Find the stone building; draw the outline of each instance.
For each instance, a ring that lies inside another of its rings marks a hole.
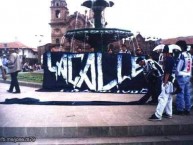
[[[50,24],[51,28],[51,40],[53,44],[60,44],[61,49],[64,51],[70,52],[74,52],[76,48],[76,46],[80,46],[79,45],[83,47],[83,44],[80,42],[73,40],[69,42],[69,41],[64,38],[64,34],[69,30],[76,29],[87,28],[92,27],[91,23],[90,23],[92,18],[91,17],[91,12],[87,13],[87,11],[85,11],[85,14],[82,14],[76,11],[76,12],[73,13],[75,14],[69,15],[69,10],[67,6],[67,4],[65,0],[52,0],[50,10],[51,8],[51,20]]]
[[[127,47],[132,53],[132,54],[136,55],[135,54],[136,49],[141,48],[142,50],[145,55],[149,55],[155,46],[156,46],[160,43],[160,39],[156,38],[152,38],[148,37],[148,38],[143,37],[139,32],[135,37],[130,38],[124,42],[127,46]]]
[[[38,54],[37,49],[29,47],[25,45],[20,42],[16,41],[17,42],[10,42],[4,43],[0,43],[0,57],[4,56],[8,57],[10,53],[10,49],[19,50],[19,55],[22,60],[22,63],[25,63],[26,61],[30,63],[30,64],[34,64],[38,62]]]
[[[86,45],[76,40],[69,41],[65,39],[64,34],[69,30],[85,28],[89,28],[92,27],[91,20],[92,22],[92,12],[88,11],[90,12],[85,11],[85,14],[82,14],[77,11],[73,14],[71,15],[69,14],[69,10],[67,4],[65,0],[51,0],[51,4],[50,8],[51,14],[51,20],[49,24],[51,28],[51,43],[46,44],[38,47],[38,62],[40,63],[42,60],[42,56],[44,52],[49,51],[53,46],[53,45],[58,48],[58,51],[71,52],[76,52],[76,48],[79,46],[82,47]],[[86,44],[87,48],[90,48],[87,46]]]
[[[60,44],[61,40],[63,36],[66,31],[67,27],[65,27],[69,24],[67,24],[67,20],[69,15],[69,11],[67,7],[67,4],[65,0],[52,0],[51,3],[51,8],[50,6],[51,12],[51,20],[50,24],[51,28],[51,39],[52,43],[56,43]]]
[[[186,41],[187,45],[191,45],[192,47],[193,43],[193,36],[188,36],[186,37],[180,37],[174,38],[164,39],[160,42],[163,44],[175,44],[177,41],[182,40]]]

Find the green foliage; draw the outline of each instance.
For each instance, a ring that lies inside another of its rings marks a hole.
[[[25,73],[19,73],[18,76],[18,80],[20,81],[29,82],[38,83],[42,83],[43,81],[43,74],[42,73],[38,73],[29,72]]]

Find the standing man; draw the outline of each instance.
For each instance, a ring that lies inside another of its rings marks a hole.
[[[0,68],[2,75],[3,80],[7,80],[6,79],[5,70],[4,72],[2,61],[0,57]]]
[[[191,55],[187,50],[187,45],[185,41],[181,40],[175,43],[182,48],[182,52],[179,56],[179,61],[176,70],[176,78],[182,90],[181,92],[177,94],[176,99],[176,112],[173,114],[180,115],[190,115],[191,104],[190,89],[191,69],[192,71],[192,59]]]
[[[20,89],[17,77],[19,71],[20,73],[21,69],[21,61],[19,57],[18,52],[17,54],[14,50],[10,50],[11,53],[9,57],[8,63],[8,67],[11,78],[11,82],[10,87],[8,91],[8,92],[12,93],[20,93]],[[16,91],[14,92],[13,91],[14,87]]]
[[[145,104],[151,96],[152,98],[152,100],[147,103],[149,104],[156,104],[157,106],[158,101],[158,97],[161,92],[161,87],[163,71],[160,65],[155,61],[151,59],[146,59],[148,60],[141,58],[143,57],[139,57],[136,61],[136,63],[143,67],[143,72],[145,77],[148,84],[148,91],[138,102],[138,104]]]
[[[168,45],[165,45],[163,51],[163,66],[164,74],[163,78],[162,89],[161,93],[158,98],[159,103],[158,104],[155,113],[148,119],[154,121],[158,121],[162,119],[162,116],[166,118],[172,118],[172,97],[171,93],[173,92],[173,85],[170,79],[172,77],[172,73],[175,62],[174,58],[172,56],[169,52],[169,48]]]

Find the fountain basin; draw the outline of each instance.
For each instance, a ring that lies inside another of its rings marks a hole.
[[[65,36],[69,41],[73,39],[75,39],[88,44],[96,50],[94,51],[99,51],[106,52],[108,44],[114,42],[118,41],[124,38],[127,38],[133,35],[131,32],[132,31],[127,30],[112,28],[85,28],[87,29],[83,29],[69,30],[65,35]]]
[[[84,6],[88,8],[92,8],[93,9],[97,7],[111,7],[115,4],[111,1],[99,0],[95,1],[89,0],[84,2],[83,2],[82,6]]]

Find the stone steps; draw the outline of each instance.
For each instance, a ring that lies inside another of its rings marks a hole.
[[[178,125],[152,125],[124,126],[106,126],[76,127],[1,127],[0,130],[0,136],[7,137],[15,136],[24,137],[33,136],[40,139],[45,138],[80,138],[107,137],[124,137],[149,136],[159,136],[180,135],[193,135],[193,124],[182,124]]]

